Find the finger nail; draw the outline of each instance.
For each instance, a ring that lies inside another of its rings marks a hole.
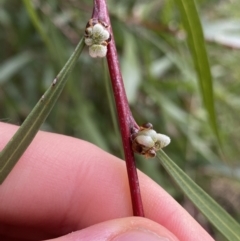
[[[168,238],[164,237],[162,237],[154,233],[149,231],[150,230],[132,230],[125,233],[123,233],[114,238],[112,241],[131,241],[135,240],[142,241],[172,241]]]

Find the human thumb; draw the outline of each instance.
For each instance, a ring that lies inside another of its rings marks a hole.
[[[53,241],[93,241],[95,240],[100,241],[135,241],[133,240],[142,241],[179,241],[172,233],[162,226],[150,220],[145,218],[135,217],[129,217],[127,218],[117,219],[100,223],[86,228],[55,239],[50,240]]]

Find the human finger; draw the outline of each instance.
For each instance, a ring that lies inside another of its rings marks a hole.
[[[39,238],[46,238],[55,237],[105,221],[132,215],[128,182],[124,162],[87,142],[73,138],[45,132],[39,132],[34,140],[14,168],[0,188],[0,221],[5,225],[4,232],[15,229],[15,235],[37,234]],[[146,217],[164,226],[177,236],[181,240],[213,240],[189,214],[168,194],[158,185],[145,175],[139,171],[139,178]],[[1,123],[0,128],[1,137],[0,142],[1,148],[13,135],[17,127]]]
[[[145,218],[133,217],[124,218],[107,221],[89,227],[79,231],[74,232],[58,238],[49,240],[47,241],[73,241],[77,240],[86,241],[92,240],[105,241],[131,241],[135,240],[140,241],[167,241],[165,240],[172,241],[178,241],[178,239],[164,227],[150,220]]]

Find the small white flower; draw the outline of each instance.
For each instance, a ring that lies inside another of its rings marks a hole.
[[[170,144],[171,141],[169,137],[163,134],[159,134],[158,132],[157,137],[157,141],[155,142],[155,146],[157,149],[158,150],[165,147]]]
[[[170,139],[168,136],[158,133],[154,130],[151,128],[153,128],[151,123],[147,123],[142,126],[140,126],[140,130],[136,129],[134,129],[133,128],[131,137],[132,143],[132,147],[133,151],[142,155],[143,155],[147,158],[151,158],[156,156],[156,151],[160,150],[166,146],[170,143]]]
[[[88,47],[89,46],[93,45],[93,39],[88,37],[85,37],[85,43]]]
[[[143,147],[148,149],[154,147],[155,143],[150,136],[140,135],[139,134],[136,138],[137,143],[143,146]]]
[[[101,45],[97,45],[95,44],[89,47],[89,52],[90,56],[94,58],[99,57],[105,57],[107,52],[107,46]]]
[[[92,32],[92,36],[91,36],[93,40],[94,44],[101,44],[109,38],[110,34],[101,24],[97,24],[93,26]]]
[[[107,52],[107,46],[111,39],[109,31],[107,30],[108,26],[103,22],[96,19],[91,19],[87,25],[86,29],[85,30],[85,43],[88,47],[89,45],[89,52],[90,56],[94,58],[99,57],[105,57]]]
[[[91,27],[87,27],[85,30],[86,35],[89,37],[93,34],[92,33],[93,28]]]
[[[147,136],[150,136],[155,143],[157,140],[157,134],[155,130],[151,129],[147,129],[139,131],[139,134]]]
[[[92,34],[95,36],[97,36],[101,34],[102,32],[103,30],[104,32],[104,28],[105,29],[103,25],[99,23],[98,23],[94,25],[92,29]]]

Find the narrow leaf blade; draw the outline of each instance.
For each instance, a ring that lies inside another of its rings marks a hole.
[[[10,172],[21,156],[27,148],[35,136],[40,127],[47,117],[56,102],[64,87],[67,81],[67,78],[77,61],[84,46],[84,42],[82,38],[74,52],[69,59],[65,65],[57,76],[52,84],[48,89],[25,120],[21,126],[9,142],[5,147],[0,153],[0,184],[2,183]]]
[[[222,208],[205,192],[188,176],[161,150],[160,150],[157,155],[161,163],[165,169],[178,186],[184,193],[195,205],[207,218],[229,241],[235,240],[236,241],[240,240],[240,225]]]
[[[211,72],[207,54],[205,44],[202,27],[194,0],[187,0],[189,1],[181,0],[175,0],[178,6],[182,16],[183,24],[187,34],[187,39],[188,43],[192,56],[195,66],[198,77],[199,84],[203,102],[207,111],[211,127],[217,138],[219,143],[220,143],[219,131],[218,130],[216,117],[214,105],[213,88]]]

